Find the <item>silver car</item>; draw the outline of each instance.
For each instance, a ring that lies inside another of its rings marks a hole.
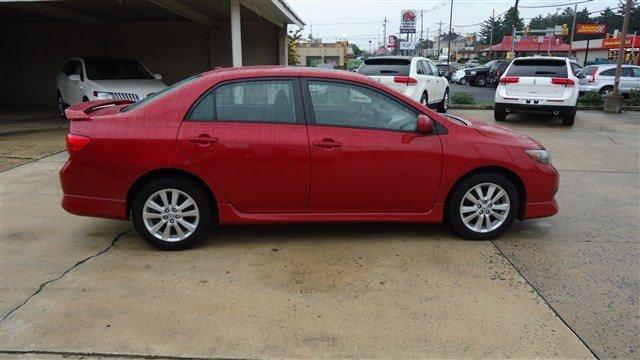
[[[614,81],[616,68],[616,64],[604,64],[602,65],[590,65],[581,70],[578,76],[580,79],[580,92],[598,92],[603,95],[607,95],[613,91]],[[633,89],[640,89],[640,66],[627,65],[623,65],[621,69],[621,75],[619,87],[621,93],[627,94]]]

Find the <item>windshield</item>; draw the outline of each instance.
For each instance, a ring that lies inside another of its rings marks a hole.
[[[364,75],[372,76],[408,76],[410,72],[411,59],[391,58],[374,58],[372,59],[366,59],[357,72]]]
[[[151,95],[150,95],[143,99],[137,102],[130,105],[126,106],[121,109],[121,112],[126,112],[137,108],[155,99],[158,99],[188,83],[200,77],[202,75],[200,74],[187,78]]]
[[[137,79],[154,79],[153,75],[142,65],[138,62],[132,59],[112,58],[84,58],[87,77],[88,79],[95,80]]]
[[[489,68],[493,65],[497,63],[497,60],[493,60],[483,65],[483,67]]]

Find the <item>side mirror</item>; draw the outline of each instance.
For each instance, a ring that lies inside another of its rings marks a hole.
[[[72,81],[80,81],[81,79],[79,75],[77,74],[71,74],[73,75],[69,75],[69,79]]]
[[[423,114],[418,115],[417,124],[417,129],[419,133],[425,134],[429,133],[433,130],[434,126],[434,124],[432,120],[427,116]]]
[[[576,76],[580,79],[582,79],[586,78],[586,74],[582,73],[580,73]]]
[[[162,75],[158,74],[153,74],[153,77],[158,80],[162,80]]]

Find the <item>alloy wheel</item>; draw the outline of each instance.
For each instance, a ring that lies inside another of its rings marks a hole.
[[[163,241],[172,242],[180,241],[185,239],[192,235],[197,228],[200,218],[200,212],[196,203],[191,196],[182,191],[175,189],[163,189],[152,194],[144,204],[142,217],[146,229],[156,238]]]
[[[478,233],[486,233],[494,230],[500,227],[507,219],[510,209],[510,200],[506,191],[499,185],[492,183],[483,183],[473,187],[467,191],[460,204],[459,211],[461,219],[467,228]]]
[[[448,109],[449,103],[449,93],[447,92],[445,92],[443,102],[443,107],[445,111]]]

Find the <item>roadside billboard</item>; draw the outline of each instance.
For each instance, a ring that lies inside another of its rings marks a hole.
[[[387,47],[390,49],[395,49],[396,47],[397,41],[397,37],[394,35],[390,35],[388,38],[388,42]]]
[[[582,23],[578,23],[580,24],[576,24],[576,26],[575,30],[576,34],[587,35],[598,35],[605,34],[607,29],[607,28],[606,24],[596,24]]]
[[[415,50],[416,46],[416,42],[414,41],[401,41],[400,44],[400,50]]]
[[[416,33],[416,24],[417,12],[414,10],[401,10],[401,16],[400,33]]]

